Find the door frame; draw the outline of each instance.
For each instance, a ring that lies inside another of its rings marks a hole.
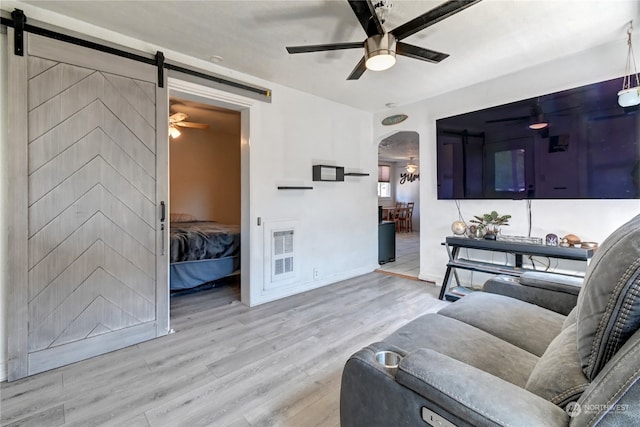
[[[169,97],[174,96],[192,101],[198,102],[240,112],[241,116],[241,225],[241,302],[248,306],[252,306],[251,284],[251,270],[250,266],[251,254],[250,250],[252,237],[251,228],[251,208],[250,197],[251,193],[250,152],[251,115],[256,114],[259,105],[256,100],[217,89],[208,85],[207,81],[183,74],[178,72],[170,71],[168,81]],[[170,142],[167,137],[167,147]],[[167,269],[169,267],[167,259]],[[167,289],[169,284],[167,279]]]

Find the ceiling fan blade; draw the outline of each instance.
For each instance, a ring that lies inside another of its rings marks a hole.
[[[366,71],[365,59],[364,55],[362,58],[356,66],[348,77],[347,80],[356,80],[360,78],[362,74]]]
[[[397,40],[401,40],[436,23],[457,13],[481,1],[482,0],[450,0],[425,13],[390,31],[390,33],[394,35]]]
[[[177,122],[182,121],[188,118],[188,117],[185,113],[177,112],[179,113],[175,113],[169,116],[169,121],[173,123]]]
[[[384,34],[384,30],[380,21],[370,0],[363,1],[361,0],[348,0],[349,3],[352,9],[369,38],[374,35],[380,35]]]
[[[447,58],[450,54],[447,54],[435,51],[412,45],[401,42],[397,42],[396,47],[396,54],[409,57],[415,59],[423,60],[429,62],[438,63]]]
[[[318,45],[296,46],[285,47],[290,54],[326,51],[346,49],[363,48],[364,46],[364,42],[349,42],[345,43],[324,44]]]
[[[187,122],[181,121],[183,122],[177,122],[173,125],[188,128],[192,128],[205,129],[209,128],[209,124],[204,124],[191,122]]]

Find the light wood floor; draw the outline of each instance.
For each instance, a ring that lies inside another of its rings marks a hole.
[[[381,265],[377,271],[403,276],[406,276],[417,280],[420,272],[420,231],[412,232],[396,232],[396,254],[395,261]]]
[[[435,311],[448,303],[437,300],[438,288],[428,283],[377,273],[366,275],[254,308],[248,308],[238,301],[239,287],[235,284],[175,297],[171,300],[171,317],[174,334],[11,383],[1,383],[1,426],[79,426],[102,425],[127,426],[292,426],[339,426],[339,393],[342,368],[348,356],[370,343],[380,340],[394,330],[423,313]]]

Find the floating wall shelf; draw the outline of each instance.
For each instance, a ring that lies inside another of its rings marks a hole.
[[[344,181],[344,167],[339,166],[319,165],[313,165],[312,173],[313,181]]]
[[[278,190],[312,190],[313,188],[314,187],[306,186],[277,186]]]
[[[371,174],[367,173],[354,172],[350,172],[348,173],[344,173],[344,176],[359,176],[357,177],[364,176],[368,176]]]

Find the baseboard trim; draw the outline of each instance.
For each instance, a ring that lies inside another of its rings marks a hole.
[[[376,268],[373,266],[368,266],[342,273],[330,275],[321,280],[317,280],[301,283],[294,284],[290,286],[285,286],[267,291],[263,291],[256,301],[252,301],[251,307],[270,302],[283,298],[301,293],[326,286],[345,280],[373,272]]]
[[[418,277],[410,275],[388,271],[387,271],[380,269],[376,269],[375,272],[379,273],[407,279],[417,281],[421,280]]]
[[[3,382],[7,380],[8,376],[8,368],[7,361],[5,360],[0,360],[0,382]]]

